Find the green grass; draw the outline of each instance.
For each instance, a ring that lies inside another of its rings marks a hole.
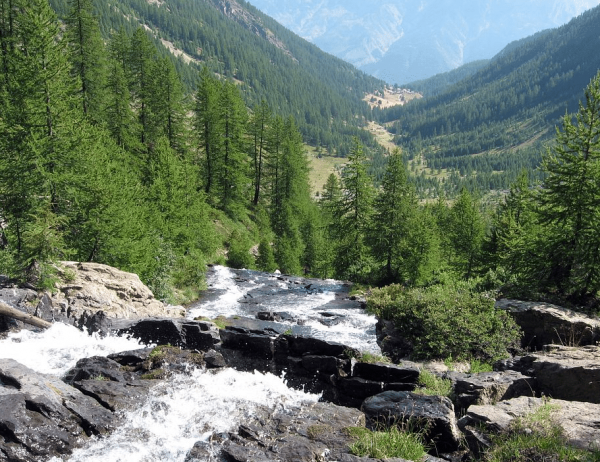
[[[362,352],[359,358],[356,359],[360,361],[360,362],[369,363],[384,363],[391,364],[392,362],[388,357],[381,355],[371,353],[367,352]]]
[[[470,366],[469,372],[472,373],[492,372],[493,371],[493,367],[491,364],[480,361],[476,359],[475,359],[471,361]]]
[[[382,459],[393,458],[401,458],[406,460],[421,461],[426,457],[426,451],[421,434],[401,431],[398,427],[394,426],[389,429],[384,431],[372,431],[363,427],[350,427],[346,429],[347,433],[355,439],[354,443],[349,448],[351,453],[359,457],[366,457]]]
[[[558,425],[554,417],[556,413],[560,412],[560,407],[548,401],[530,415],[515,420],[507,434],[495,437],[493,441],[494,445],[485,455],[483,461],[488,462],[594,462],[600,461],[600,454],[598,450],[587,451],[568,446],[568,441],[562,427]]]
[[[423,395],[431,395],[444,396],[448,397],[452,392],[452,384],[450,380],[441,378],[428,371],[422,370],[419,376],[418,385],[420,386],[415,391],[415,393]]]
[[[193,320],[200,321],[206,321],[214,323],[219,329],[224,329],[231,323],[223,316],[218,316],[217,318],[211,319],[207,317],[198,317]]]

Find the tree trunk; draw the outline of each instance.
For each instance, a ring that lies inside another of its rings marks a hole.
[[[32,325],[36,327],[43,328],[49,328],[52,324],[37,317],[33,316],[11,307],[4,303],[0,302],[0,315],[7,316]]]

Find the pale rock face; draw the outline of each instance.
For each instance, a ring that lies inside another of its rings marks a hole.
[[[97,263],[62,262],[59,267],[59,274],[64,282],[57,284],[58,291],[51,295],[52,304],[55,309],[63,309],[68,317],[77,319],[84,315],[89,315],[102,310],[108,318],[132,319],[155,316],[160,317],[176,317],[181,316],[182,307],[167,307],[160,301],[155,299],[149,288],[143,284],[136,274],[124,272],[109,266]]]
[[[491,58],[509,43],[533,34],[541,30],[560,26],[584,11],[600,4],[600,0],[391,0],[384,1],[363,0],[251,0],[252,4],[290,29],[321,48],[390,83],[405,83],[448,71],[474,60]]]

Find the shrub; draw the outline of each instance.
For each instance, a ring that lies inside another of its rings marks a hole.
[[[407,290],[400,286],[394,285],[373,291],[367,302],[368,310],[379,317],[393,321],[400,334],[413,345],[413,356],[418,359],[443,359],[449,357],[459,360],[469,360],[476,359],[486,362],[492,362],[507,356],[507,349],[518,345],[520,330],[514,321],[506,312],[495,309],[495,300],[486,294],[473,292],[466,286],[456,284],[445,286],[438,285],[426,288],[418,288]]]

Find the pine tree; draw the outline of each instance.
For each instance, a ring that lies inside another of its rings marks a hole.
[[[401,152],[396,148],[389,158],[387,167],[382,182],[382,189],[374,204],[375,212],[373,217],[372,245],[376,259],[384,262],[384,281],[388,283],[399,282],[407,278],[407,274],[403,274],[404,260],[408,258],[412,249],[408,239],[417,209],[417,199],[413,188],[408,182],[408,176]]]
[[[219,167],[218,162],[220,121],[218,112],[220,83],[206,66],[201,69],[196,96],[195,115],[195,128],[199,141],[203,167],[202,171],[204,180],[204,189],[207,194],[213,194],[216,182],[216,172]]]
[[[478,203],[464,187],[450,211],[448,223],[446,227],[449,240],[452,251],[450,262],[458,274],[466,279],[471,278],[480,255],[485,231],[484,222],[480,212]]]
[[[265,158],[267,154],[267,138],[268,128],[272,115],[269,107],[263,99],[260,105],[255,108],[254,112],[249,124],[250,134],[253,138],[253,167],[254,173],[253,177],[254,189],[254,196],[253,201],[254,205],[258,205],[263,186],[263,173],[265,162]]]
[[[565,293],[575,293],[581,297],[595,293],[600,289],[600,228],[599,224],[600,181],[600,73],[592,79],[585,91],[585,103],[580,103],[578,112],[575,116],[575,122],[569,114],[563,118],[562,130],[557,130],[555,147],[544,157],[543,170],[549,175],[544,182],[540,198],[541,206],[540,211],[542,223],[548,228],[546,255],[550,262],[550,271],[546,279]]]
[[[101,120],[104,97],[104,91],[106,84],[106,61],[103,43],[98,23],[93,14],[92,0],[69,0],[70,12],[66,22],[67,26],[67,36],[71,49],[71,58],[74,74],[79,78],[81,98],[81,105],[83,113],[96,121]]]
[[[364,281],[371,272],[372,263],[366,240],[367,233],[370,228],[373,212],[373,201],[375,192],[372,181],[367,172],[367,159],[362,144],[355,137],[342,177],[343,192],[336,211],[337,242],[334,266],[338,277],[358,281]]]
[[[148,37],[146,32],[141,28],[137,28],[132,36],[127,66],[130,87],[130,91],[138,117],[139,123],[141,127],[140,136],[140,143],[145,144],[150,141],[151,131],[151,115],[149,102],[151,98],[152,84],[152,71],[153,63],[156,57],[156,49]]]

